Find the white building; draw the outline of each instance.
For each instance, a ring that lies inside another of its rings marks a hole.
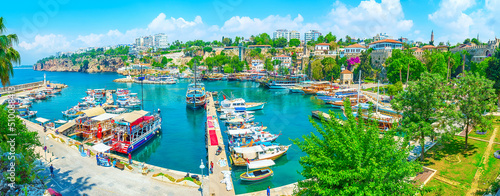
[[[324,50],[322,51],[326,50],[329,50],[330,44],[328,43],[320,43],[315,45],[315,50],[317,51]]]
[[[369,44],[369,48],[373,48],[375,50],[387,50],[398,49],[402,49],[403,47],[403,43],[395,40],[389,39],[383,39],[385,40],[381,40],[373,42]]]
[[[168,36],[163,33],[159,33],[154,36],[154,47],[161,48],[167,48],[168,46],[168,38],[167,40]]]
[[[378,41],[386,39],[391,39],[393,38],[385,33],[384,34],[380,33],[373,37],[373,41]]]
[[[361,52],[366,50],[366,47],[363,46],[359,44],[355,44],[345,47],[345,51],[344,49],[345,55],[356,55],[361,53]]]
[[[264,70],[264,62],[262,60],[258,59],[253,59],[251,62],[251,70],[255,71],[259,71]]]
[[[319,36],[323,35],[318,31],[316,30],[310,30],[304,34],[304,38],[305,42],[306,45],[309,41],[313,40],[317,40]]]
[[[291,38],[292,39],[299,39],[300,41],[300,34],[299,32],[294,30],[290,31],[289,31],[286,29],[277,29],[273,34],[273,39],[284,38],[289,42]]]
[[[280,65],[288,68],[289,67],[291,66],[292,58],[292,57],[284,55],[278,55],[280,56],[276,56],[272,57],[272,61],[277,60],[281,61],[281,64]],[[279,67],[275,67],[276,70]]]

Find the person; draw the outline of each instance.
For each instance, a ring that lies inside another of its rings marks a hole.
[[[129,164],[132,164],[132,158],[131,153],[128,153]]]
[[[44,132],[48,131],[47,130],[46,126],[44,126]]]
[[[214,165],[212,161],[210,163],[210,173],[214,174],[213,173],[213,167]]]
[[[97,153],[96,155],[96,159],[98,167],[100,165],[99,162],[99,157]]]
[[[114,159],[113,162],[113,167],[116,167],[116,159]]]
[[[270,196],[270,186],[268,186],[267,191],[267,196]]]
[[[53,171],[54,169],[53,165],[51,164],[50,168],[48,169],[50,169],[51,177],[54,177]]]

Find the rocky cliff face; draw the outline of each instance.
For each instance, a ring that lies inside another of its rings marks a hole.
[[[96,58],[92,59],[88,58],[80,58],[73,62],[69,59],[65,58],[61,59],[51,59],[44,62],[35,64],[33,68],[34,70],[45,71],[57,71],[62,72],[66,71],[71,72],[84,72],[88,73],[105,72],[116,72],[120,68],[124,66],[124,63],[121,58],[117,57],[111,58],[99,57],[101,58]],[[85,63],[85,60],[87,60],[88,64]]]

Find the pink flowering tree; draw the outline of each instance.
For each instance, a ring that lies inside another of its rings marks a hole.
[[[360,61],[359,57],[352,57],[347,60],[348,64],[348,70],[351,70],[351,67],[355,65],[360,63]]]

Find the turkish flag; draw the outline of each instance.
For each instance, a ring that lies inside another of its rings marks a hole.
[[[97,138],[101,139],[102,137],[102,128],[100,124],[98,126]]]

